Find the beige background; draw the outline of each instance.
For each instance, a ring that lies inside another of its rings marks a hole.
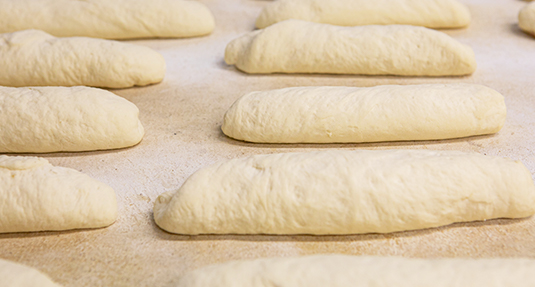
[[[38,268],[65,286],[171,286],[186,271],[213,263],[235,259],[327,253],[390,255],[417,257],[535,257],[535,218],[520,220],[493,220],[485,222],[452,225],[442,228],[382,235],[330,236],[183,236],[166,233],[155,225],[152,218],[153,201],[163,192],[178,189],[187,177],[200,168],[216,161],[255,154],[328,149],[380,149],[405,148],[470,151],[522,160],[530,171],[535,172],[535,136],[535,39],[517,29],[517,13],[527,2],[516,0],[464,0],[473,15],[473,22],[468,29],[444,31],[456,39],[473,47],[479,67],[472,76],[449,78],[414,78],[316,75],[247,75],[223,63],[225,45],[238,35],[253,30],[256,16],[268,1],[254,0],[201,0],[214,12],[217,27],[212,35],[202,38],[130,41],[155,49],[164,55],[168,66],[165,80],[160,84],[147,87],[112,91],[136,104],[141,110],[140,117],[146,129],[146,136],[139,146],[122,150],[80,153],[60,153],[43,155],[54,164],[76,169],[112,186],[118,194],[120,217],[109,229],[0,235],[0,258],[12,260]],[[365,144],[301,145],[263,145],[240,142],[225,137],[220,130],[224,112],[240,96],[251,91],[297,86],[335,85],[340,86],[367,86],[390,84],[450,83],[455,82],[478,83],[494,88],[505,96],[508,113],[506,126],[496,135],[441,141]]]

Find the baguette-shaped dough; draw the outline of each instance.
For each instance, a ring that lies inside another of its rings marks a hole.
[[[44,87],[18,88],[0,87],[0,152],[35,153],[66,151],[82,151],[112,149],[132,146],[140,142],[144,134],[144,130],[138,118],[139,110],[134,104],[108,91],[94,88],[82,87]]]
[[[247,73],[315,73],[424,76],[466,75],[474,72],[476,68],[475,56],[471,48],[458,42],[444,33],[421,27],[401,25],[345,27],[314,23],[297,20],[287,20],[260,30],[251,32],[234,40],[227,45],[225,56],[225,62]]]
[[[367,88],[345,87],[301,87],[250,93],[237,100],[225,114],[222,130],[227,136],[244,141],[266,143],[321,143],[399,141],[404,140],[429,140],[453,138],[495,133],[501,129],[506,120],[506,109],[503,95],[485,86],[465,84],[437,84],[435,85],[381,86]]]
[[[479,287],[483,286],[504,287],[530,287],[535,286],[535,260],[524,259],[423,259],[392,257],[363,257],[344,255],[315,255],[310,256],[283,258],[267,258],[252,260],[233,261],[209,266],[190,272],[183,276],[175,286],[182,287],[303,287],[329,286],[334,287],[359,287],[382,286],[415,287]]]
[[[261,28],[289,19],[295,19],[344,26],[377,25],[400,24],[422,26],[430,28],[461,28],[470,24],[470,13],[466,6],[455,0],[356,0],[279,0],[266,5],[256,21],[256,27]]]
[[[117,219],[117,205],[115,192],[112,188],[73,169],[53,166],[45,159],[34,157],[10,157],[3,155],[0,158],[0,233],[45,231],[50,230],[64,230],[88,228],[97,228],[111,225]]]
[[[26,30],[17,32],[0,35],[0,85],[7,86],[75,86],[79,85],[112,88],[126,88],[134,86],[141,86],[161,82],[165,74],[165,62],[163,56],[151,49],[146,47],[114,41],[81,37],[63,38],[57,38],[39,30]]]
[[[534,36],[535,36],[535,2],[529,4],[520,11],[519,16],[519,27],[524,31]]]
[[[201,169],[192,175],[178,191],[170,191],[159,196],[155,203],[154,214],[155,221],[162,229],[179,234],[338,234],[383,233],[435,227],[458,222],[503,218],[527,217],[535,214],[535,188],[530,173],[520,161],[463,152],[415,150],[385,151],[322,151],[318,152],[259,155],[223,162]]]
[[[29,267],[13,262],[5,260],[0,259],[0,282],[2,287],[59,287],[61,286],[55,283],[46,275],[42,273],[36,269]]]
[[[86,0],[82,1],[64,0],[0,0],[0,33],[5,33],[31,29],[38,29],[59,37],[85,36],[89,37],[113,39],[147,38],[154,37],[189,37],[206,35],[212,32],[214,28],[214,18],[206,6],[197,1],[169,0]]]

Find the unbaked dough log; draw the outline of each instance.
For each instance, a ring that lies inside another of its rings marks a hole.
[[[470,25],[470,13],[466,6],[455,0],[377,0],[370,1],[366,0],[278,0],[265,6],[256,21],[256,27],[263,28],[284,20],[295,19],[344,26],[354,26],[376,24],[380,25],[399,24],[422,26],[430,28],[461,28]]]
[[[56,38],[44,32],[36,30],[26,30],[18,32],[0,35],[0,85],[7,86],[73,86],[80,85],[113,88],[126,88],[134,86],[141,86],[161,82],[165,74],[165,60],[158,52],[146,47],[114,41],[80,37],[66,38]]]
[[[503,218],[527,217],[535,214],[535,188],[530,173],[521,162],[502,158],[450,151],[400,150],[396,151],[323,151],[319,152],[260,155],[236,159],[206,167],[193,174],[178,191],[170,191],[159,196],[155,203],[154,214],[155,221],[162,229],[179,234],[338,234],[383,233],[435,227],[458,222]]]
[[[391,257],[363,257],[343,255],[317,255],[310,256],[283,258],[267,258],[252,260],[235,261],[209,266],[190,272],[183,276],[175,286],[180,287],[294,287],[317,286],[346,287],[393,286],[412,287],[478,287],[482,286],[505,287],[530,287],[535,285],[535,261],[527,259],[422,259]]]
[[[144,134],[144,130],[138,118],[139,110],[134,104],[105,90],[85,87],[46,87],[16,88],[0,87],[0,152],[35,153],[67,151],[82,151],[112,149],[132,146],[140,142]]]
[[[307,22],[299,20],[287,20],[260,30],[251,32],[234,40],[227,45],[225,56],[226,63],[248,73],[315,73],[424,76],[466,75],[474,72],[476,68],[475,56],[471,48],[458,42],[444,33],[421,27],[403,25],[344,27]]]
[[[225,114],[222,129],[227,136],[240,140],[263,143],[320,143],[365,142],[414,140],[430,140],[454,138],[495,133],[499,131],[505,123],[506,111],[504,99],[500,93],[481,85],[459,84],[438,84],[436,85],[380,86],[369,88],[341,87],[301,87],[250,93],[237,100]]]
[[[0,282],[2,287],[60,287],[60,285],[55,283],[47,276],[36,269],[32,268],[13,262],[5,260],[0,259]]]
[[[465,84],[437,84],[435,85],[381,86],[369,88],[343,87],[301,87],[250,93],[237,100],[225,114],[222,130],[227,136],[240,140],[263,143],[317,143],[368,142],[414,140],[429,140],[453,138],[495,133],[501,129],[506,120],[506,108],[503,95],[485,86]]]
[[[111,225],[117,219],[117,204],[115,192],[112,188],[73,169],[53,166],[44,158],[30,157],[9,157],[1,154],[0,159],[0,233],[17,232],[28,232],[54,230],[64,230],[88,228],[98,228]]]
[[[519,16],[519,27],[524,31],[534,36],[535,36],[535,2],[529,4],[520,11]]]
[[[113,39],[145,38],[156,37],[189,37],[206,35],[212,32],[214,28],[214,18],[206,6],[197,1],[169,0],[86,0],[82,1],[64,0],[0,0],[0,33],[6,33],[29,29],[39,29],[58,37],[84,36],[89,37]]]

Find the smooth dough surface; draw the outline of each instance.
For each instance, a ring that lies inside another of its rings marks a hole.
[[[524,31],[534,36],[535,36],[535,2],[529,4],[520,11],[519,16],[519,27]]]
[[[308,21],[344,26],[375,25],[403,24],[407,25],[422,26],[430,28],[461,28],[470,24],[470,13],[466,6],[455,0],[378,0],[371,1],[367,0],[277,0],[265,6],[256,21],[256,27],[261,28],[289,19],[296,19]]]
[[[36,269],[29,267],[13,262],[1,259],[0,260],[0,286],[5,287],[60,287],[60,285],[55,283],[47,276]]]
[[[215,164],[201,169],[190,176],[179,190],[167,192],[159,196],[155,203],[154,214],[155,221],[162,229],[179,234],[338,234],[383,233],[435,227],[458,222],[482,220],[494,218],[514,218],[532,216],[535,212],[535,188],[530,173],[520,161],[463,152],[415,150],[367,151],[333,151],[258,155]]]
[[[140,142],[144,134],[144,130],[138,118],[139,110],[135,105],[125,99],[105,90],[85,87],[42,87],[18,88],[0,87],[0,122],[2,127],[0,131],[0,152],[27,153],[37,153],[67,151],[81,151],[114,149],[132,146]]]
[[[116,39],[163,37],[169,38],[176,37],[189,37],[205,35],[211,33],[214,28],[214,18],[206,6],[197,1],[169,0],[86,0],[82,1],[64,0],[0,0],[0,33],[5,33],[31,29],[38,29],[59,37],[83,36],[99,38]]]
[[[17,87],[26,86],[75,86],[79,85],[112,88],[126,88],[134,86],[141,86],[161,82],[165,74],[165,62],[163,56],[149,48],[137,45],[108,40],[81,37],[63,38],[57,38],[41,31],[35,30],[27,30],[0,35],[0,65],[2,69],[0,73],[0,85]]]
[[[380,86],[368,88],[346,87],[302,87],[249,93],[236,101],[225,114],[222,130],[227,136],[244,141],[266,143],[325,143],[348,142],[366,142],[445,139],[495,133],[501,129],[506,120],[506,108],[503,95],[485,86],[465,84],[434,84],[436,85]]]
[[[117,204],[115,192],[112,188],[84,174],[73,169],[53,166],[44,158],[30,157],[12,157],[0,155],[0,233],[63,230],[106,227],[112,224],[117,219]]]
[[[476,68],[475,55],[471,48],[458,42],[444,33],[421,27],[401,25],[376,25],[353,27],[344,27],[294,20],[286,20],[263,29],[251,32],[234,40],[227,45],[225,55],[226,63],[248,73],[318,73],[341,74],[395,75],[410,76],[440,76],[465,75],[473,73]]]
[[[190,272],[183,276],[175,286],[182,287],[314,287],[326,286],[340,287],[400,286],[405,287],[478,287],[482,286],[503,287],[530,287],[535,286],[535,261],[528,259],[418,259],[394,257],[363,257],[344,255],[316,255],[312,256],[281,258],[267,258],[252,260],[235,261],[209,266]]]

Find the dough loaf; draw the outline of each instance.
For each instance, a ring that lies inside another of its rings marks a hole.
[[[535,261],[527,259],[417,259],[394,257],[363,257],[343,255],[316,255],[310,256],[283,258],[272,258],[229,262],[205,267],[188,273],[179,280],[177,287],[289,287],[317,287],[321,286],[342,287],[360,287],[383,286],[418,287],[430,286],[437,287],[479,287],[483,286],[504,287],[530,287],[535,286]]]
[[[494,133],[498,132],[505,123],[506,109],[503,95],[489,88],[480,85],[460,84],[438,84],[434,85],[380,86],[369,88],[343,87],[301,87],[250,93],[237,100],[225,114],[222,130],[227,136],[240,140],[263,143],[325,143],[348,142],[367,142],[413,140],[428,140],[454,138]]]
[[[59,287],[61,286],[55,283],[47,276],[43,274],[37,270],[26,266],[5,260],[0,259],[0,286],[5,287]]]
[[[476,68],[475,56],[471,48],[458,42],[444,33],[421,27],[403,25],[344,27],[307,22],[299,20],[286,20],[264,29],[251,32],[234,40],[227,45],[225,56],[226,63],[248,73],[314,73],[425,76],[467,75],[473,73]]]
[[[189,37],[205,35],[211,33],[214,28],[214,18],[206,6],[197,1],[169,0],[86,0],[82,1],[64,0],[0,0],[0,33],[12,32],[29,29],[38,29],[59,37],[82,36],[100,38],[117,39],[161,37],[171,38],[176,37]]]
[[[155,203],[154,214],[155,221],[162,229],[179,234],[338,234],[383,233],[435,227],[457,222],[483,220],[495,218],[511,218],[526,217],[535,214],[535,188],[530,173],[520,162],[502,158],[449,151],[405,150],[393,151],[328,151],[263,155],[231,160],[200,169],[189,178],[178,191],[170,191],[159,196]]]
[[[535,36],[535,2],[533,2],[524,7],[519,14],[519,27],[524,31],[534,36]]]
[[[105,90],[85,87],[44,87],[18,88],[0,87],[0,122],[2,127],[0,131],[0,152],[35,153],[67,151],[78,151],[99,150],[121,148],[134,145],[140,142],[144,134],[144,130],[138,118],[139,110],[134,104]]]
[[[146,47],[114,41],[80,37],[66,38],[56,38],[44,32],[36,30],[26,30],[17,32],[0,35],[0,65],[2,69],[0,73],[0,85],[17,87],[26,86],[75,86],[79,85],[112,88],[126,88],[134,86],[141,86],[161,82],[165,74],[165,60],[158,52]]]
[[[44,158],[30,157],[9,157],[1,154],[0,159],[0,233],[45,231],[50,230],[65,230],[87,228],[97,228],[111,225],[117,219],[117,204],[115,192],[112,188],[73,169],[53,166]]]
[[[470,13],[467,7],[455,0],[375,0],[371,1],[367,0],[279,0],[266,5],[256,21],[256,27],[261,28],[289,19],[295,19],[344,26],[354,26],[376,24],[380,25],[399,24],[422,26],[430,28],[461,28],[470,25]]]

